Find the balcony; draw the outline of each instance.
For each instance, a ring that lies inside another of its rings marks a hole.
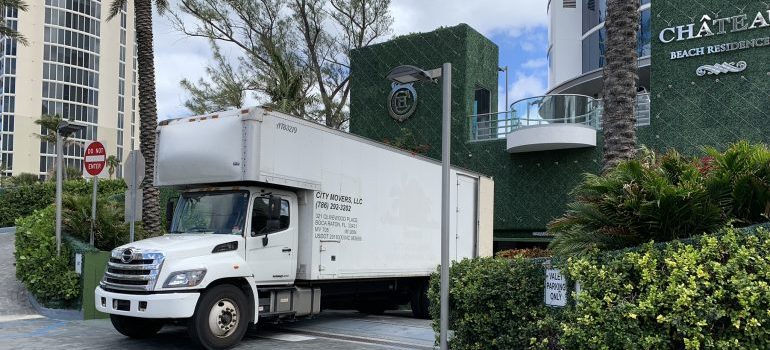
[[[510,153],[517,153],[576,148],[596,147],[597,131],[601,129],[602,101],[581,95],[547,95],[520,100],[512,104],[509,111],[475,115],[470,116],[471,141],[482,141],[506,139],[506,150]],[[637,106],[636,111],[637,125],[650,125],[650,103],[648,92],[637,95]]]

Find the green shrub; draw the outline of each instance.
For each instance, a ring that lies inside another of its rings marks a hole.
[[[569,264],[568,275],[581,282],[582,289],[572,320],[563,322],[562,348],[609,349],[765,349],[770,348],[770,303],[770,230],[755,227],[744,230],[728,229],[723,235],[705,236],[695,239],[692,245],[675,242],[659,247],[648,244],[637,250],[612,256],[578,258]]]
[[[96,221],[94,223],[94,245],[98,250],[108,251],[129,241],[129,225],[124,222],[124,202],[111,200],[100,196],[97,199]],[[88,195],[66,195],[62,201],[62,220],[63,230],[70,235],[84,242],[89,242],[92,218],[92,197]],[[145,234],[139,221],[135,225],[135,240],[143,239]]]
[[[52,205],[44,209],[36,211],[31,215],[19,219],[16,223],[17,228],[15,243],[16,276],[41,303],[47,306],[55,305],[60,306],[72,303],[80,296],[78,277],[70,263],[70,252],[66,245],[62,245],[61,256],[56,255],[56,241],[54,232],[55,210]]]
[[[16,219],[32,214],[36,210],[42,209],[55,202],[55,182],[47,181],[49,182],[40,182],[27,185],[14,186],[6,188],[0,193],[0,227],[13,226]],[[92,184],[82,179],[68,180],[63,183],[63,193],[75,195],[90,195],[92,190]],[[116,180],[100,180],[98,192],[103,196],[108,196],[124,192],[126,187],[122,179]]]
[[[637,245],[650,241],[667,241],[713,231],[725,225],[726,221],[716,200],[705,184],[705,176],[701,171],[698,160],[686,158],[671,150],[662,157],[648,151],[639,159],[621,163],[614,169],[603,175],[586,174],[584,181],[572,192],[576,202],[571,203],[563,217],[553,220],[549,225],[549,230],[557,235],[549,247],[558,254],[571,254],[582,253],[593,249],[610,250]]]
[[[524,349],[535,343],[542,345],[536,340],[549,338],[548,330],[557,330],[559,311],[549,309],[543,304],[544,292],[544,269],[542,264],[518,257],[511,260],[496,258],[467,259],[453,264],[450,270],[450,323],[449,328],[455,332],[450,345],[453,350]],[[439,306],[439,277],[434,273],[429,291],[431,314],[434,320],[434,328],[438,332]]]

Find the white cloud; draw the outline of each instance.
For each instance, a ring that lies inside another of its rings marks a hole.
[[[522,68],[531,69],[540,69],[544,67],[548,64],[548,62],[546,58],[539,58],[537,59],[532,59],[525,62],[521,65]]]
[[[422,32],[431,31],[440,26],[453,26],[464,22],[487,36],[496,33],[503,33],[513,37],[518,37],[525,32],[536,27],[542,27],[547,25],[547,0],[477,0],[472,2],[459,0],[393,0],[391,4],[391,11],[394,18],[394,34],[399,35],[415,32]]]
[[[516,72],[514,80],[509,86],[508,95],[509,103],[513,103],[521,99],[543,95],[547,90],[545,78],[540,74],[528,74],[521,72]],[[499,87],[498,111],[503,111],[506,109],[505,102],[505,86],[503,85]]]

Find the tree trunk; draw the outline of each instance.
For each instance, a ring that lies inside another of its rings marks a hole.
[[[157,114],[154,68],[154,60],[152,24],[152,0],[134,0],[136,28],[138,77],[140,129],[140,150],[145,159],[145,177],[142,184],[143,192],[143,227],[149,234],[156,235],[162,233],[158,189],[153,186],[154,170],[154,156],[156,140]]]
[[[605,57],[606,61],[603,71],[603,99],[604,107],[602,121],[604,139],[603,156],[603,172],[611,171],[619,162],[634,158],[636,149],[636,136],[635,132],[636,118],[635,114],[638,73],[637,33],[639,26],[639,0],[607,0],[607,15],[605,26],[607,34]]]

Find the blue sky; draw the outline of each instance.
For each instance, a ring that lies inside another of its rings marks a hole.
[[[430,31],[441,26],[453,26],[463,22],[468,24],[495,42],[500,48],[500,66],[509,66],[509,103],[522,98],[543,94],[547,88],[547,62],[546,58],[548,41],[547,26],[546,0],[392,0],[391,13],[394,19],[392,36],[410,33]],[[203,39],[186,37],[169,27],[164,19],[155,17],[156,78],[159,115],[160,119],[189,115],[184,105],[187,96],[179,86],[180,79],[197,80],[204,76],[206,67],[211,57],[207,42]],[[498,110],[504,110],[505,79],[500,73]]]

